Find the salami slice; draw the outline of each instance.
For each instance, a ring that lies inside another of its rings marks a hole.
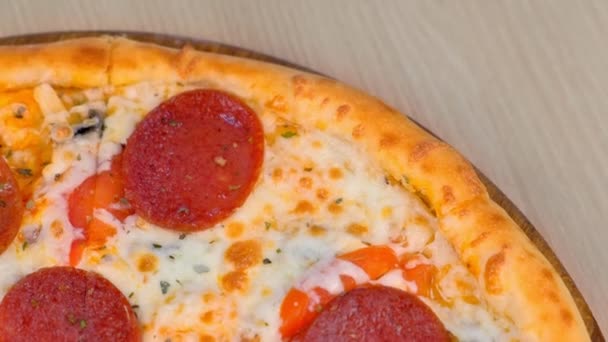
[[[126,197],[139,215],[151,222],[166,228],[182,231],[194,231],[208,228],[230,215],[234,210],[242,205],[252,190],[259,175],[263,159],[264,142],[262,125],[254,112],[245,104],[233,96],[217,90],[192,90],[178,95],[166,101],[150,112],[128,140],[124,154],[123,169]]]
[[[17,234],[20,226],[24,210],[23,200],[16,181],[9,167],[3,158],[0,156],[0,255],[4,252],[12,242]]]
[[[388,342],[421,341],[427,342],[436,341],[450,341],[448,333],[434,313],[420,300],[416,296],[394,288],[379,286],[371,286],[353,289],[345,294],[334,299],[305,331],[294,337],[293,341],[305,341],[309,342],[320,341],[384,341]]]
[[[39,341],[136,341],[142,340],[136,317],[128,301],[114,285],[98,274],[70,267],[53,267],[42,269],[27,276],[12,287],[0,304],[0,342]]]

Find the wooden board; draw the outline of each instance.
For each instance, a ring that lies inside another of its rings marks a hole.
[[[107,31],[75,31],[73,32],[55,32],[0,38],[0,45],[17,44],[29,44],[50,42],[65,39],[89,36],[96,36],[106,34],[123,36],[131,39],[148,42],[175,48],[179,48],[188,44],[199,50],[254,59],[283,65],[305,71],[318,73],[305,67],[286,62],[280,59],[250,50],[215,42],[168,35],[139,32]],[[484,174],[477,170],[478,175],[486,186],[493,200],[504,208],[548,259],[556,269],[573,295],[578,307],[581,312],[592,341],[605,341],[597,322],[593,316],[588,305],[572,279],[547,243],[535,228],[523,214],[492,181],[487,178]]]

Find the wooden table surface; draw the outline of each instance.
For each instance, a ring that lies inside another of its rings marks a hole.
[[[63,30],[129,30],[159,32],[212,40],[256,50],[314,69],[372,93],[412,117],[458,149],[503,190],[527,216],[550,244],[576,282],[592,309],[604,334],[608,335],[608,149],[608,1],[516,0],[345,1],[341,0],[289,1],[190,1],[186,0],[106,1],[20,1],[0,2],[0,36]]]

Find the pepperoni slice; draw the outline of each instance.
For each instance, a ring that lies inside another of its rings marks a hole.
[[[141,335],[137,320],[128,301],[114,285],[98,274],[70,267],[54,267],[42,269],[27,276],[14,285],[4,298],[0,304],[0,342],[39,341],[141,341]]]
[[[18,185],[9,167],[2,157],[0,157],[0,255],[4,252],[12,242],[17,234],[23,217],[24,207],[21,194],[19,190]]]
[[[181,231],[194,231],[206,229],[227,217],[237,208],[241,206],[251,191],[259,175],[263,159],[263,129],[258,117],[247,105],[229,94],[215,90],[192,90],[178,95],[166,101],[150,112],[128,140],[124,154],[123,167],[126,197],[139,215],[151,222],[163,227]]]
[[[449,334],[429,307],[414,295],[394,288],[379,286],[372,286],[353,289],[345,294],[334,299],[305,331],[295,337],[291,341],[305,341],[309,342],[320,341],[384,341],[388,342],[395,341],[405,342],[410,341],[450,341]]]

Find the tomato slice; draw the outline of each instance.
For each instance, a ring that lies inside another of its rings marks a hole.
[[[124,185],[121,173],[122,155],[120,154],[113,158],[110,170],[104,171],[98,174],[90,176],[73,191],[68,200],[70,222],[73,226],[84,230],[84,239],[74,240],[71,247],[70,256],[70,265],[75,266],[80,262],[83,253],[86,248],[95,248],[103,246],[109,238],[116,234],[116,229],[94,216],[94,210],[103,209],[122,221],[134,212],[124,197]]]

